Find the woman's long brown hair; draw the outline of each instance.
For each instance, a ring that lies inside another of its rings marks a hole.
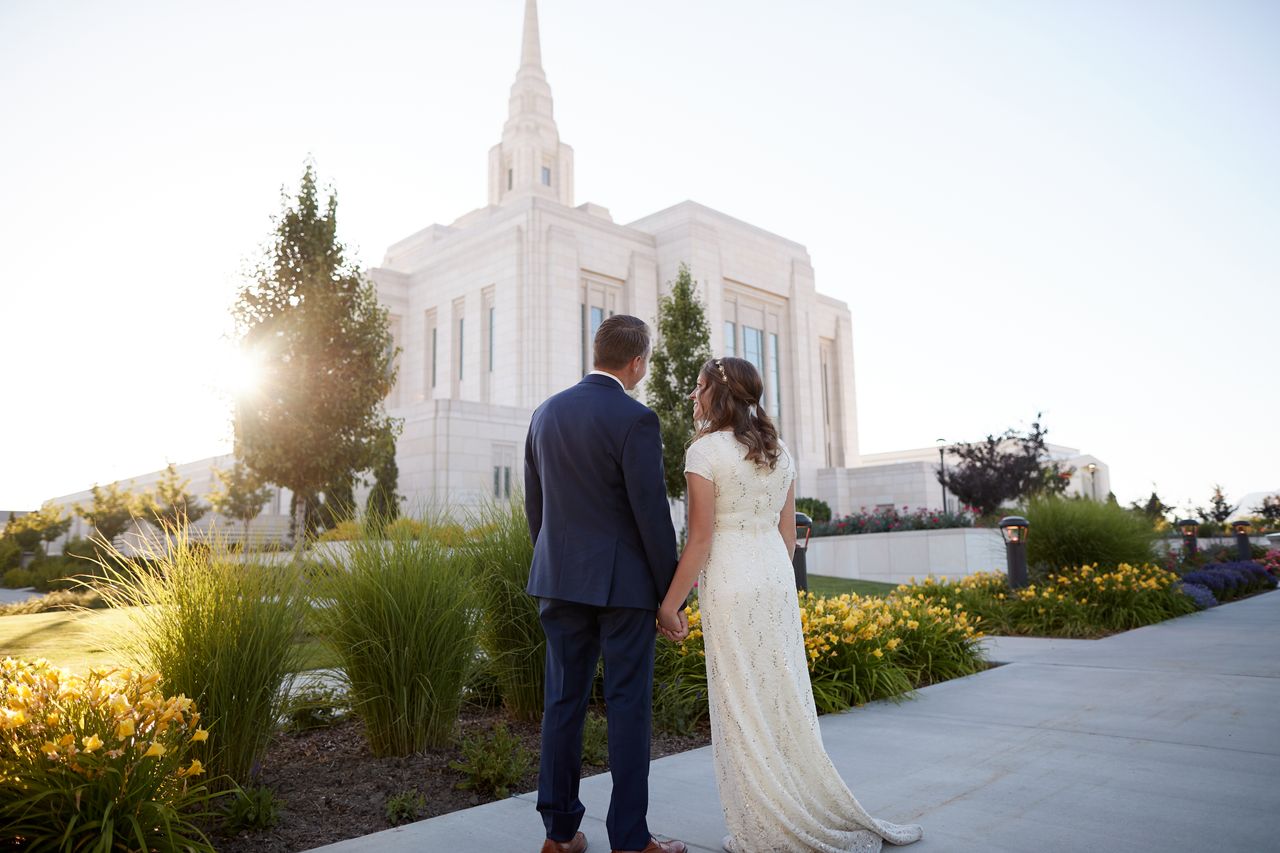
[[[747,458],[760,466],[774,469],[781,453],[777,429],[762,407],[763,382],[759,372],[751,362],[736,357],[726,357],[707,361],[701,369],[700,376],[707,391],[703,413],[705,420],[694,437],[732,428],[735,437],[747,447]]]

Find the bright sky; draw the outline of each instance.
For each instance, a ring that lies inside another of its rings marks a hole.
[[[829,2],[541,0],[542,50],[562,138],[575,148],[577,202],[596,201],[624,223],[689,198],[807,245],[821,291],[848,301],[853,313],[860,444],[866,453],[980,438],[1044,413],[1051,440],[1104,458],[1121,501],[1147,496],[1155,482],[1166,502],[1205,504],[1215,482],[1231,496],[1280,488],[1280,391],[1275,355],[1280,303],[1280,5],[1264,0],[1137,0]],[[340,235],[371,266],[391,242],[485,203],[487,149],[498,140],[518,59],[523,0],[174,3],[170,2],[0,2],[0,317],[0,359],[9,380],[0,428],[0,509],[31,508],[50,497],[228,450],[228,312],[245,264],[269,234],[283,184],[295,188],[308,153],[339,192]]]

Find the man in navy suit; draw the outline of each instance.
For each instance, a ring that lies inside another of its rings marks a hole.
[[[603,653],[612,795],[606,823],[612,850],[651,853],[686,853],[683,842],[654,840],[647,827],[654,651],[657,630],[676,640],[689,633],[683,613],[678,624],[656,626],[656,611],[673,577],[677,561],[677,545],[666,495],[659,424],[656,413],[626,394],[646,376],[650,351],[649,328],[638,318],[618,314],[603,321],[594,339],[594,370],[574,386],[549,398],[533,414],[526,445],[525,502],[535,552],[527,591],[538,598],[547,645],[546,685],[537,807],[547,828],[542,853],[581,853],[588,845],[579,827],[585,810],[578,797],[584,722],[597,662]]]

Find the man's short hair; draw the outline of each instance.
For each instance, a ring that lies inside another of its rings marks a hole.
[[[634,316],[618,314],[606,318],[598,328],[593,341],[593,366],[598,369],[622,369],[634,358],[648,354],[650,349],[649,329],[643,321]]]

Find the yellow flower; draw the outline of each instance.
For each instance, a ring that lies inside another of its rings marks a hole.
[[[916,620],[911,620],[907,622],[907,627],[912,630],[916,630],[919,626],[919,622]]]
[[[46,715],[46,724],[49,726],[57,726],[61,720],[61,715],[57,712],[51,712]]]
[[[95,732],[94,734],[81,738],[85,753],[90,753],[102,746],[103,742]]]
[[[8,727],[15,728],[24,724],[27,720],[25,710],[21,708],[6,708],[0,720]]]
[[[64,747],[68,747],[73,745],[75,739],[73,734],[68,733],[61,738],[58,742],[59,746]]]
[[[146,752],[143,757],[162,757],[167,751],[165,747],[158,742],[152,742],[149,748]]]
[[[58,750],[58,746],[50,741],[46,741],[41,747],[41,751],[47,754],[51,758],[57,755]]]
[[[204,771],[202,763],[197,759],[193,759],[190,766],[183,771],[182,770],[182,775],[189,776],[201,775]]]
[[[123,739],[133,735],[135,732],[135,725],[134,720],[130,718],[126,718],[118,723],[116,727],[115,734],[118,739]]]
[[[900,639],[895,637],[887,640],[886,647],[890,650],[895,650],[900,643]]]
[[[875,648],[872,653],[876,658],[883,658],[883,651],[879,648]]]

